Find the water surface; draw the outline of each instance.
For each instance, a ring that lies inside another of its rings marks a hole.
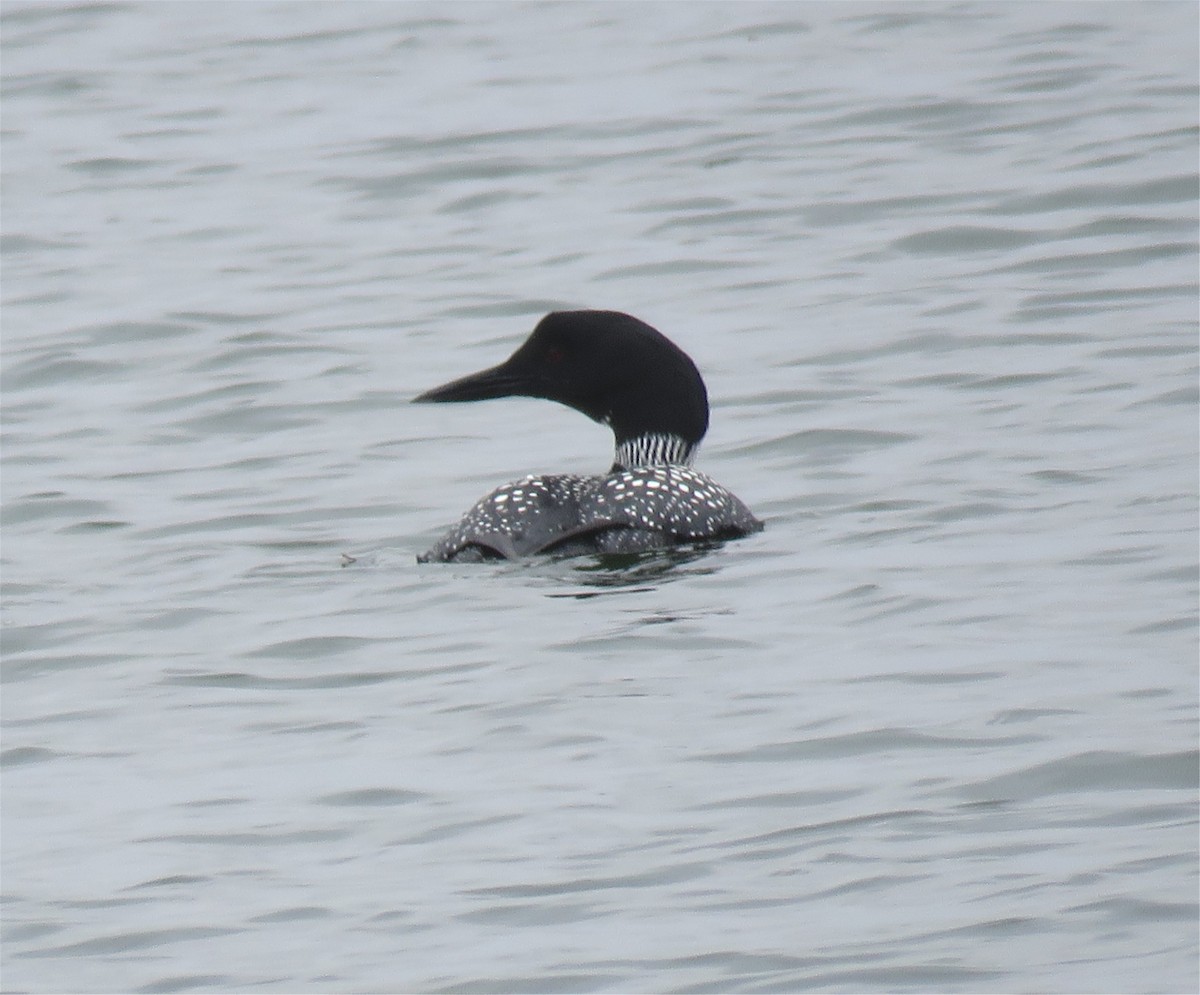
[[[3,982],[8,991],[1195,991],[1197,987],[1197,10],[1193,4],[4,4],[3,311]],[[700,465],[768,520],[765,533],[711,552],[616,565],[589,560],[418,568],[414,557],[481,494],[529,471],[595,472],[609,465],[608,430],[543,401],[410,407],[415,393],[504,358],[548,308],[611,307],[634,312],[678,341],[704,370],[715,410]]]

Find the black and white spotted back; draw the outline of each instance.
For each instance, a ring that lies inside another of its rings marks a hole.
[[[422,562],[446,562],[497,558],[514,559],[543,552],[636,552],[699,541],[733,538],[761,530],[762,525],[736,496],[701,472],[685,466],[667,465],[618,470],[605,476],[535,475],[504,485],[479,501],[434,547],[418,559]]]

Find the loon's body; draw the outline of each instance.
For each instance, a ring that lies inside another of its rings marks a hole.
[[[607,311],[553,312],[541,320],[527,341],[505,363],[421,394],[416,401],[465,401],[511,396],[532,396],[559,401],[611,426],[616,440],[616,456],[608,475],[532,475],[501,487],[482,498],[419,562],[456,562],[516,558],[546,552],[564,554],[641,552],[680,544],[736,538],[761,530],[762,524],[738,498],[690,465],[708,424],[707,394],[701,376],[685,353],[650,326],[628,315]]]

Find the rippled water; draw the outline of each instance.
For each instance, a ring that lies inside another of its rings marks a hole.
[[[93,4],[4,4],[3,121],[3,987],[10,991],[1193,991],[1197,990],[1197,7],[1193,4]],[[594,472],[608,466],[608,431],[542,401],[408,407],[418,391],[502,359],[549,307],[619,307],[658,325],[698,360],[715,405],[701,466],[768,520],[765,533],[711,552],[615,565],[586,559],[481,567],[417,567],[413,557],[484,491],[530,471]]]

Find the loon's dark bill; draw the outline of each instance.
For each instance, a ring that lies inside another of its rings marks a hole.
[[[456,402],[494,399],[525,394],[529,386],[525,378],[513,372],[506,363],[455,380],[425,392],[413,399],[414,403],[437,402]]]

